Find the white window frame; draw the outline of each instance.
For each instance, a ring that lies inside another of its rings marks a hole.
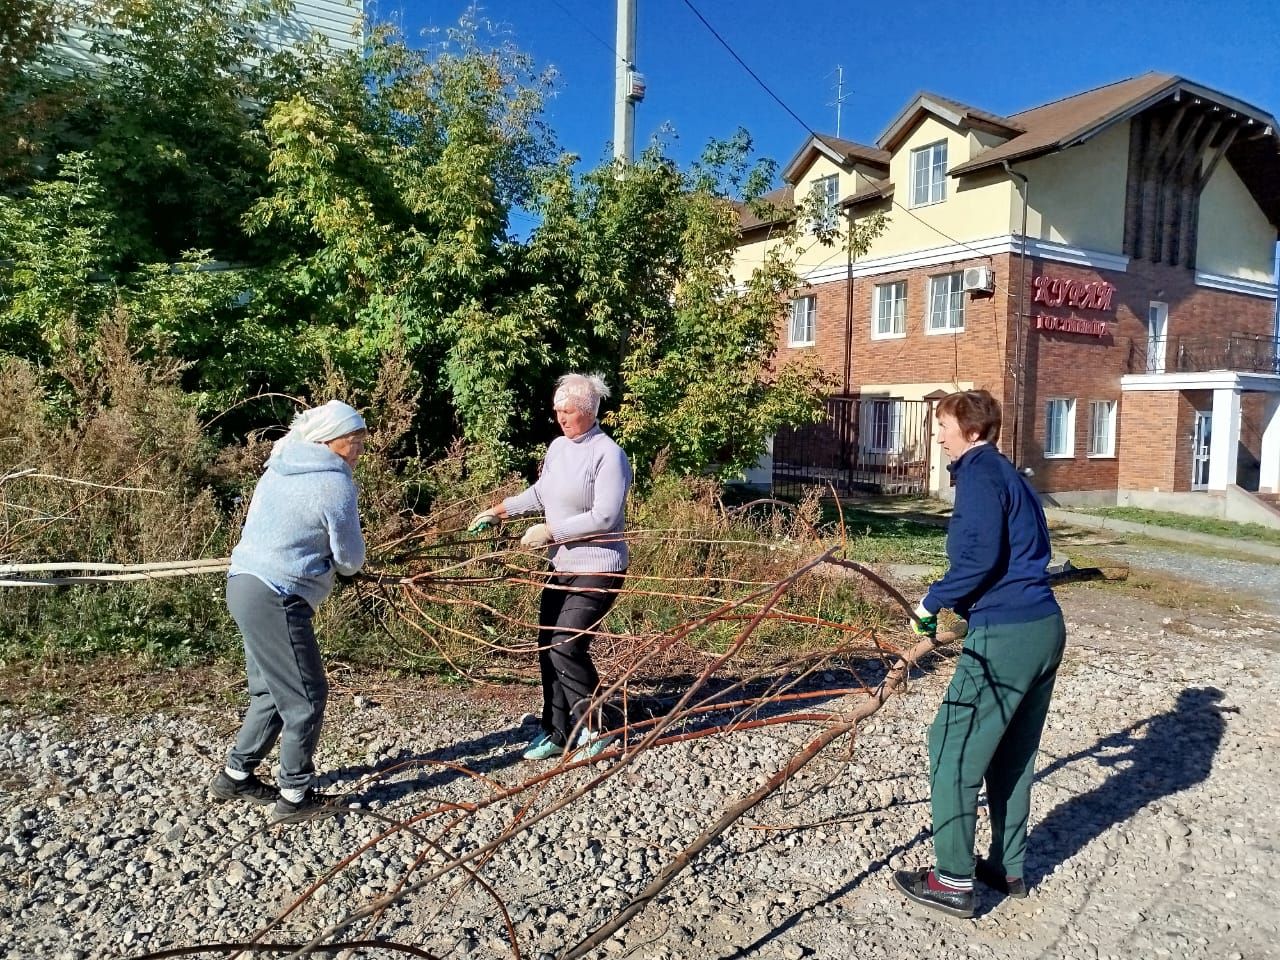
[[[911,207],[919,207],[945,202],[946,196],[947,141],[943,140],[910,151]]]
[[[1145,372],[1149,374],[1161,374],[1165,372],[1167,355],[1169,308],[1166,302],[1150,300],[1146,325],[1148,337]]]
[[[906,280],[899,280],[875,285],[873,290],[871,328],[871,339],[876,340],[905,338],[906,332]]]
[[[965,294],[963,288],[963,271],[956,271],[929,277],[929,296],[926,304],[925,329],[927,335],[955,334],[965,332]],[[935,304],[941,302],[942,297],[946,297],[946,309],[940,313],[935,313]],[[943,317],[942,325],[935,325],[935,317]],[[947,283],[947,289],[941,291],[940,284]]]
[[[793,298],[791,302],[791,313],[788,323],[788,338],[787,343],[789,347],[806,347],[816,345],[816,296],[812,294]],[[797,330],[797,320],[802,323],[806,329]],[[797,333],[803,334],[797,338]],[[802,335],[807,334],[807,339]]]
[[[1087,456],[1091,458],[1113,458],[1115,454],[1115,431],[1117,404],[1116,400],[1093,400],[1089,406],[1089,432]],[[1101,423],[1103,430],[1098,430]],[[1105,441],[1099,444],[1099,440]]]
[[[821,230],[832,230],[837,226],[839,195],[839,174],[831,174],[812,181],[811,191],[815,197],[814,218],[810,228],[815,234]]]
[[[1044,445],[1044,458],[1049,459],[1074,459],[1075,423],[1075,399],[1066,397],[1048,397],[1045,402],[1044,412],[1045,420]],[[1052,449],[1050,443],[1054,439],[1051,429],[1051,422],[1055,417],[1053,409],[1060,409],[1061,413],[1058,416],[1062,424],[1061,428],[1063,445],[1061,449]]]
[[[876,398],[868,401],[870,407],[869,414],[866,418],[868,425],[865,444],[865,450],[870,453],[885,454],[902,453],[904,405],[901,399]]]

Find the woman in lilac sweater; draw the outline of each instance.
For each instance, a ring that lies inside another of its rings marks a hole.
[[[565,753],[572,730],[580,728],[576,759],[596,756],[613,740],[600,715],[585,716],[600,683],[589,650],[592,633],[614,603],[630,559],[626,543],[619,535],[623,529],[625,500],[633,476],[629,461],[619,446],[601,431],[596,421],[600,401],[610,394],[601,377],[570,374],[559,379],[553,407],[563,435],[550,443],[539,479],[531,486],[476,516],[468,529],[474,534],[516,515],[540,513],[546,518],[526,531],[521,543],[534,549],[549,546],[549,558],[554,571],[543,590],[540,605],[539,657],[543,686],[542,730],[523,754],[527,760],[549,759]]]

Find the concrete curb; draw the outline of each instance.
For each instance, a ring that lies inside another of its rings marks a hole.
[[[1056,508],[1045,507],[1044,512],[1048,520],[1073,526],[1141,535],[1149,538],[1180,543],[1189,543],[1239,554],[1244,554],[1280,563],[1280,546],[1241,540],[1080,513]]]

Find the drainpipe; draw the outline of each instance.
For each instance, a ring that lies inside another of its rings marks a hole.
[[[849,208],[846,212],[847,226],[847,234],[845,239],[846,251],[846,315],[845,319],[843,377],[843,395],[849,396],[851,388],[853,315],[852,280],[852,243],[854,224],[853,209]]]
[[[1025,301],[1027,254],[1027,227],[1029,180],[1025,175],[1011,168],[1009,161],[1005,160],[1001,164],[1008,175],[1022,181],[1020,193],[1022,205],[1017,302],[1017,315],[1015,321],[1014,384],[1014,417],[1012,427],[1012,463],[1017,468],[1021,459],[1021,428],[1025,395],[1023,384],[1025,373],[1023,330],[1025,319]]]

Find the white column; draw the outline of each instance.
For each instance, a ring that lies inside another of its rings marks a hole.
[[[1221,388],[1213,390],[1208,490],[1223,491],[1229,486],[1236,483],[1241,414],[1241,393],[1239,388]]]
[[[1268,394],[1264,404],[1260,475],[1259,490],[1280,493],[1280,394]]]

